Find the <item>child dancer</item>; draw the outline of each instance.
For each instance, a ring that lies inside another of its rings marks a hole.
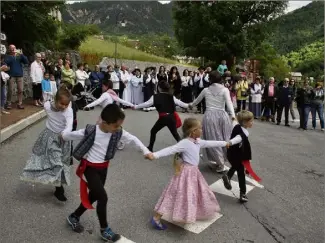
[[[55,76],[52,74],[50,74],[51,91],[51,96],[52,94],[51,101],[52,101],[56,94],[58,86],[57,87],[57,82],[55,80]],[[71,89],[69,89],[70,91],[71,93]]]
[[[127,143],[132,142],[146,154],[151,152],[143,145],[139,139],[122,129],[121,127],[125,118],[125,115],[117,104],[109,104],[102,110],[101,115],[102,122],[97,125],[87,125],[86,129],[82,129],[74,132],[63,132],[62,136],[64,140],[82,140],[73,152],[74,157],[82,162],[77,170],[77,174],[81,179],[80,187],[81,204],[72,214],[68,216],[67,220],[74,231],[79,233],[83,231],[83,227],[79,221],[83,213],[88,209],[93,209],[92,204],[97,200],[97,206],[96,210],[100,225],[101,236],[105,241],[109,240],[115,242],[120,239],[120,235],[114,233],[108,225],[106,213],[107,207],[107,195],[104,186],[107,174],[107,169],[111,159],[113,159],[116,151],[116,146],[122,137]],[[82,177],[83,174],[88,182],[86,183]],[[87,185],[89,189],[89,197],[87,194]]]
[[[120,99],[113,89],[113,82],[110,80],[103,80],[102,85],[102,89],[103,93],[100,97],[100,98],[89,104],[83,109],[88,110],[89,110],[89,108],[99,105],[103,108],[107,106],[109,104],[113,104],[111,103],[117,102],[126,106],[134,107],[135,106],[131,103],[124,100]],[[123,140],[121,140],[118,144],[118,149],[121,150],[124,148],[125,144]],[[101,123],[101,119],[99,118],[97,123]]]
[[[179,100],[169,93],[170,86],[166,80],[159,82],[158,86],[159,92],[151,97],[147,102],[134,106],[134,109],[138,109],[147,107],[154,106],[159,114],[159,118],[151,129],[150,142],[148,149],[153,152],[153,147],[156,139],[156,135],[163,127],[167,126],[170,131],[177,142],[181,139],[176,129],[181,126],[181,121],[178,115],[175,111],[175,104],[187,110],[188,105]]]
[[[44,73],[44,78],[41,82],[42,92],[43,98],[43,102],[50,101],[52,101],[52,94],[51,87],[51,83],[49,79],[49,73],[47,72]]]
[[[161,216],[166,215],[171,216],[171,219],[175,222],[188,223],[192,223],[198,220],[207,219],[212,217],[221,210],[214,194],[211,190],[198,168],[200,157],[200,148],[215,147],[229,147],[230,143],[223,141],[213,141],[201,140],[202,127],[200,121],[194,118],[186,118],[182,127],[184,139],[177,143],[176,145],[168,147],[159,151],[145,156],[147,158],[152,160],[178,153],[181,153],[181,155],[183,162],[178,163],[174,159],[174,165],[177,173],[172,178],[170,182],[163,192],[158,202],[155,207],[155,214],[150,222],[157,230],[165,230],[166,226],[161,223]]]
[[[54,102],[50,102],[48,101],[44,103],[44,108],[47,115],[46,128],[42,131],[34,145],[30,159],[28,160],[21,177],[21,180],[37,182],[45,184],[51,184],[57,187],[54,194],[59,201],[66,201],[67,199],[64,194],[64,190],[63,185],[70,185],[70,151],[71,147],[70,142],[65,142],[60,139],[61,132],[68,132],[72,130],[73,116],[73,112],[70,106],[71,96],[69,90],[65,87],[61,87],[57,93]]]
[[[250,166],[251,154],[251,148],[250,143],[248,139],[249,134],[247,129],[252,127],[254,119],[253,113],[245,110],[241,110],[237,115],[238,124],[234,126],[231,136],[233,146],[228,149],[227,153],[229,161],[231,165],[230,169],[222,178],[226,189],[231,190],[232,188],[230,180],[236,171],[238,177],[240,192],[240,202],[247,202],[246,189],[245,168],[252,176],[256,181],[262,181],[254,172]]]

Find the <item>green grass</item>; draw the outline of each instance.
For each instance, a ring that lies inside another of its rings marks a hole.
[[[117,58],[122,59],[135,60],[147,62],[153,62],[173,64],[177,64],[185,66],[194,67],[194,66],[186,64],[182,64],[174,60],[169,59],[157,56],[150,54],[131,48],[124,46],[120,44],[117,44]],[[115,53],[115,43],[107,41],[97,39],[93,37],[89,37],[85,42],[83,42],[79,49],[80,52],[87,55],[94,55],[102,57],[106,57],[113,58]]]

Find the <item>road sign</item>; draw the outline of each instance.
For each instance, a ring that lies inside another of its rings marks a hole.
[[[5,41],[7,39],[5,34],[4,33],[0,33],[0,37],[1,41]]]
[[[2,55],[6,54],[7,50],[6,46],[2,44],[1,45],[1,53]]]

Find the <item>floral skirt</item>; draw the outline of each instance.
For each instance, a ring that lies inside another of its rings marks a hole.
[[[187,163],[183,163],[181,171],[179,175],[174,175],[168,185],[164,190],[158,202],[155,207],[156,212],[162,215],[169,216],[174,222],[185,223],[193,223],[198,220],[203,220],[212,218],[221,210],[214,194],[209,187],[203,176],[197,167]]]
[[[46,129],[42,131],[34,145],[31,156],[27,162],[25,167],[21,176],[21,180],[41,183],[44,184],[50,184],[56,186],[66,185],[70,185],[70,168],[71,146],[71,142],[63,141],[60,139],[59,134],[52,131],[46,128]]]

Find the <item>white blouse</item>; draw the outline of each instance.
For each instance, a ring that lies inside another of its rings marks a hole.
[[[44,109],[47,114],[47,118],[46,125],[47,128],[55,133],[68,132],[72,131],[73,119],[73,111],[71,107],[71,101],[69,107],[67,108],[63,111],[54,111],[51,109],[51,105],[50,101],[48,101],[44,103]]]
[[[178,153],[182,153],[182,160],[187,163],[197,166],[199,164],[200,158],[200,148],[221,147],[225,147],[228,143],[224,141],[209,141],[200,139],[196,139],[196,140],[189,138],[187,138],[182,140],[175,145],[168,147],[154,153],[153,154],[154,157],[158,159],[159,158],[167,156]]]
[[[120,85],[119,81],[120,81],[118,76],[116,72],[114,70],[113,72],[109,72],[110,76],[110,79],[113,83],[113,89],[115,90],[119,90]]]
[[[262,101],[262,96],[263,92],[261,84],[256,84],[255,82],[254,87],[254,89],[251,88],[250,90],[252,99],[252,103],[261,103]]]
[[[148,101],[141,104],[137,105],[134,106],[135,109],[139,109],[153,106],[154,102],[154,98],[152,95],[151,97]],[[185,109],[187,109],[189,105],[190,104],[187,104],[179,100],[175,97],[173,97],[174,101],[176,105],[181,107]]]
[[[195,106],[202,101],[204,97],[206,101],[206,109],[207,111],[212,110],[225,110],[225,106],[227,106],[227,109],[230,113],[232,117],[235,117],[235,114],[232,101],[231,102],[230,94],[229,90],[223,86],[224,85],[213,83],[215,84],[211,84],[209,88],[205,88],[195,100],[193,101],[192,106]]]
[[[133,107],[134,105],[132,103],[125,101],[121,99],[117,96],[113,99],[113,96],[107,92],[104,92],[99,98],[86,106],[88,108],[94,107],[98,105],[99,105],[103,108],[105,108],[108,104],[112,104],[115,101],[120,103],[126,106]]]
[[[132,86],[136,87],[141,86],[141,85],[143,81],[143,76],[141,75],[140,77],[136,77],[134,74],[131,78],[131,82]]]
[[[130,74],[126,71],[125,72],[121,71],[120,70],[121,80],[124,82],[129,82],[131,78]]]
[[[76,83],[80,82],[84,88],[85,85],[85,80],[89,78],[89,75],[85,72],[87,71],[79,70],[79,69],[75,72],[76,76]]]
[[[84,157],[86,159],[90,162],[93,163],[104,163],[108,145],[112,134],[110,133],[106,133],[101,130],[98,125],[96,127],[96,131],[95,140],[93,145],[88,152]],[[142,150],[143,154],[149,154],[150,152],[147,148],[138,138],[124,130],[123,129],[121,140],[126,144],[133,142],[136,146]],[[80,130],[69,132],[64,132],[62,135],[63,139],[67,141],[79,140],[83,139],[85,131],[85,129],[80,129]]]
[[[42,67],[43,66],[42,62],[38,63],[39,62],[35,61],[31,64],[30,71],[30,76],[33,83],[37,83],[40,84],[43,79],[43,75],[44,73]]]
[[[181,83],[182,81],[181,85],[184,87],[188,87],[189,85],[193,85],[192,78],[189,76],[182,76],[181,79]]]

